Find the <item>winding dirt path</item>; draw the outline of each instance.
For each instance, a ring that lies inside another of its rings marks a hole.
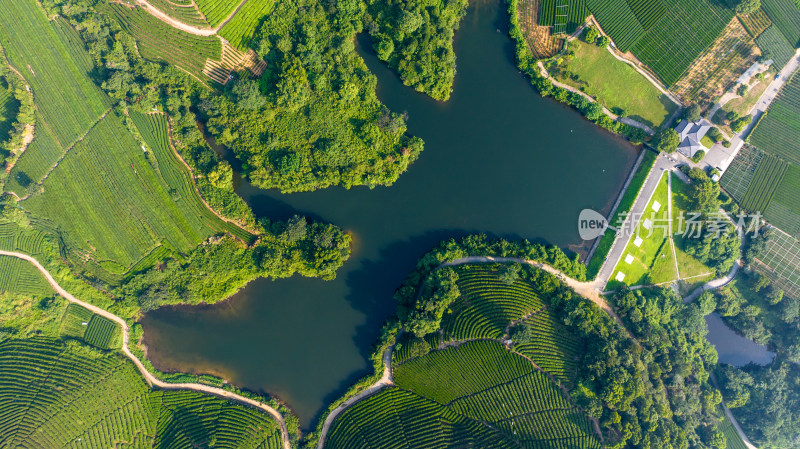
[[[180,390],[193,390],[236,401],[259,409],[268,413],[277,420],[280,426],[284,449],[291,449],[286,422],[281,414],[273,408],[261,402],[215,387],[193,383],[168,383],[160,380],[147,370],[142,363],[128,348],[129,338],[129,328],[125,320],[105,310],[80,300],[76,298],[61,287],[44,267],[34,258],[26,254],[0,250],[0,256],[6,256],[13,257],[28,261],[40,271],[54,290],[61,296],[70,302],[78,304],[95,313],[119,324],[123,330],[122,334],[123,338],[122,351],[136,366],[149,385],[163,389]]]
[[[136,3],[142,7],[150,14],[161,21],[173,27],[194,35],[207,37],[215,35],[238,13],[247,0],[242,0],[226,19],[221,22],[216,28],[200,28],[186,24],[172,17],[151,5],[147,0],[135,0]]]
[[[321,431],[319,440],[317,445],[317,449],[322,449],[329,429],[336,417],[349,407],[363,399],[376,393],[386,387],[394,385],[391,369],[391,362],[393,347],[389,347],[384,354],[383,358],[384,366],[384,372],[382,378],[358,394],[348,399],[330,412],[326,418]]]

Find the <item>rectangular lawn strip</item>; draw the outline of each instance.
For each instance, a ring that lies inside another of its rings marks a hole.
[[[597,275],[611,248],[616,237],[616,232],[611,229],[607,229],[597,247],[591,259],[587,264],[587,274],[586,272],[587,279],[594,279]]]
[[[583,88],[585,93],[597,98],[600,103],[611,109],[619,108],[625,111],[625,115],[656,128],[672,115],[677,106],[663,94],[648,80],[629,65],[616,59],[609,51],[604,48],[575,39],[569,44],[575,51],[575,57],[567,63],[568,70],[579,77],[578,83],[566,77],[563,82]]]
[[[629,286],[640,285],[648,281],[647,277],[657,260],[657,256],[662,249],[662,245],[669,245],[668,238],[668,207],[669,195],[667,181],[667,177],[662,174],[660,181],[640,220],[612,274],[611,279],[606,288],[608,290],[618,288],[622,283]],[[650,230],[644,228],[645,220],[650,220],[652,225]],[[626,277],[620,282],[616,278],[621,271]],[[657,201],[660,205],[658,212],[653,211],[653,206]],[[642,239],[641,245],[637,247],[635,243],[637,236]],[[634,256],[630,264],[625,260],[628,255]]]
[[[675,254],[673,253],[672,246],[667,238],[664,242],[656,256],[650,273],[651,283],[656,284],[667,283],[675,280],[679,277],[677,271],[676,273]]]
[[[687,184],[672,172],[673,181],[672,186],[673,214],[673,238],[675,246],[675,254],[681,278],[693,278],[696,276],[708,273],[713,273],[714,269],[704,264],[695,258],[686,253],[685,249],[694,242],[690,235],[684,236],[682,227],[685,226],[681,221],[681,213],[686,221],[691,217],[688,214],[693,210],[688,194],[690,190],[691,186]]]

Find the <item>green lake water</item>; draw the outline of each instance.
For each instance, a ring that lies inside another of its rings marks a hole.
[[[370,371],[368,356],[384,319],[395,311],[393,292],[423,254],[443,239],[478,232],[515,239],[524,238],[550,243],[579,252],[586,252],[577,234],[577,216],[584,207],[607,211],[620,189],[638,153],[632,145],[582,119],[577,112],[537,94],[513,63],[513,43],[508,36],[505,3],[500,0],[473,1],[455,40],[458,70],[451,101],[439,103],[406,87],[372,53],[364,39],[360,40],[360,52],[378,80],[379,97],[392,111],[409,113],[409,131],[427,142],[421,157],[393,187],[333,189],[310,193],[285,195],[240,184],[239,191],[259,215],[282,220],[297,213],[334,223],[354,235],[353,255],[332,282],[295,277],[287,280],[253,282],[228,301],[212,306],[164,308],[147,314],[143,321],[149,358],[159,369],[218,374],[241,387],[273,394],[285,401],[299,416],[305,430],[313,427],[319,414],[352,383]]]

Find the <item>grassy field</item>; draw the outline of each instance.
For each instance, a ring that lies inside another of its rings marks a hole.
[[[264,17],[271,13],[274,8],[276,0],[249,0],[244,5],[230,21],[220,30],[219,35],[227,40],[235,47],[243,51],[247,49],[249,41]]]
[[[129,442],[131,447],[177,448],[182,447],[252,448],[277,449],[281,447],[279,427],[268,415],[232,402],[194,392],[151,390],[131,362],[119,355],[101,353],[76,343],[65,344],[53,339],[38,338],[27,340],[6,340],[0,343],[0,446],[32,449],[58,447],[118,447],[121,441]]]
[[[633,68],[615,58],[604,48],[575,39],[569,45],[575,52],[575,56],[571,61],[567,61],[564,68],[580,78],[578,82],[563,76],[559,81],[582,88],[584,92],[596,98],[601,103],[611,110],[620,109],[628,116],[656,128],[669,118],[677,107],[674,103]]]
[[[704,0],[590,0],[586,3],[603,28],[611,37],[622,51],[632,51],[642,62],[650,67],[662,80],[668,86],[679,80],[697,57],[715,41],[734,16],[733,10],[716,1]]]
[[[785,84],[768,110],[758,123],[749,138],[750,143],[762,150],[785,159],[795,164],[800,165],[800,120],[800,75],[795,74],[789,82]]]
[[[749,113],[769,86],[774,78],[775,73],[771,68],[765,72],[762,80],[758,81],[755,77],[751,79],[747,93],[744,96],[735,98],[726,103],[721,110],[723,114],[734,111],[740,115],[745,115]]]
[[[527,360],[506,350],[501,343],[493,341],[471,341],[453,348],[438,350],[421,357],[411,359],[395,368],[396,387],[386,389],[346,410],[333,424],[326,448],[411,447],[441,448],[468,445],[497,448],[527,447],[576,448],[599,448],[600,444],[593,432],[589,421],[547,376],[539,371]]]
[[[660,258],[666,259],[668,251],[661,247],[669,245],[668,238],[668,201],[669,201],[667,176],[662,175],[660,182],[648,204],[642,217],[626,247],[621,259],[613,271],[612,277],[605,290],[615,290],[624,284],[630,286],[652,283],[649,274],[656,261]],[[645,220],[649,220],[652,224],[649,230],[645,228]],[[616,279],[618,273],[623,273],[624,279],[620,281]],[[629,254],[633,258],[630,263],[625,260]],[[641,238],[641,244],[636,246],[637,238]],[[655,210],[656,201],[658,205],[658,211]]]

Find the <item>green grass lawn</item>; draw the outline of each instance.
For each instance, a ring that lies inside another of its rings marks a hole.
[[[667,181],[667,177],[663,175],[657,188],[649,202],[644,214],[612,274],[612,278],[607,285],[606,290],[613,290],[619,288],[624,284],[630,286],[647,284],[652,283],[649,275],[652,268],[657,268],[659,277],[666,277],[669,270],[668,266],[656,262],[660,260],[659,255],[665,255],[664,259],[670,258],[671,249],[662,247],[669,246],[667,225],[669,217],[668,212],[668,203],[669,199]],[[650,230],[645,228],[645,219],[649,219],[652,223]],[[620,282],[616,278],[619,272],[624,274],[624,279]],[[657,212],[652,208],[657,201],[660,206]],[[630,264],[626,260],[628,255],[634,256]],[[637,237],[641,238],[641,243],[638,247],[636,243]]]
[[[709,149],[714,146],[715,143],[710,137],[706,135],[701,140],[701,144],[707,148]]]
[[[609,109],[620,108],[630,117],[654,127],[658,127],[673,113],[677,106],[644,77],[627,64],[618,60],[605,49],[576,39],[570,42],[570,46],[575,52],[575,57],[570,61],[565,61],[566,69],[579,77],[579,81],[565,79],[561,80],[576,87],[582,87],[587,94],[594,96]]]

